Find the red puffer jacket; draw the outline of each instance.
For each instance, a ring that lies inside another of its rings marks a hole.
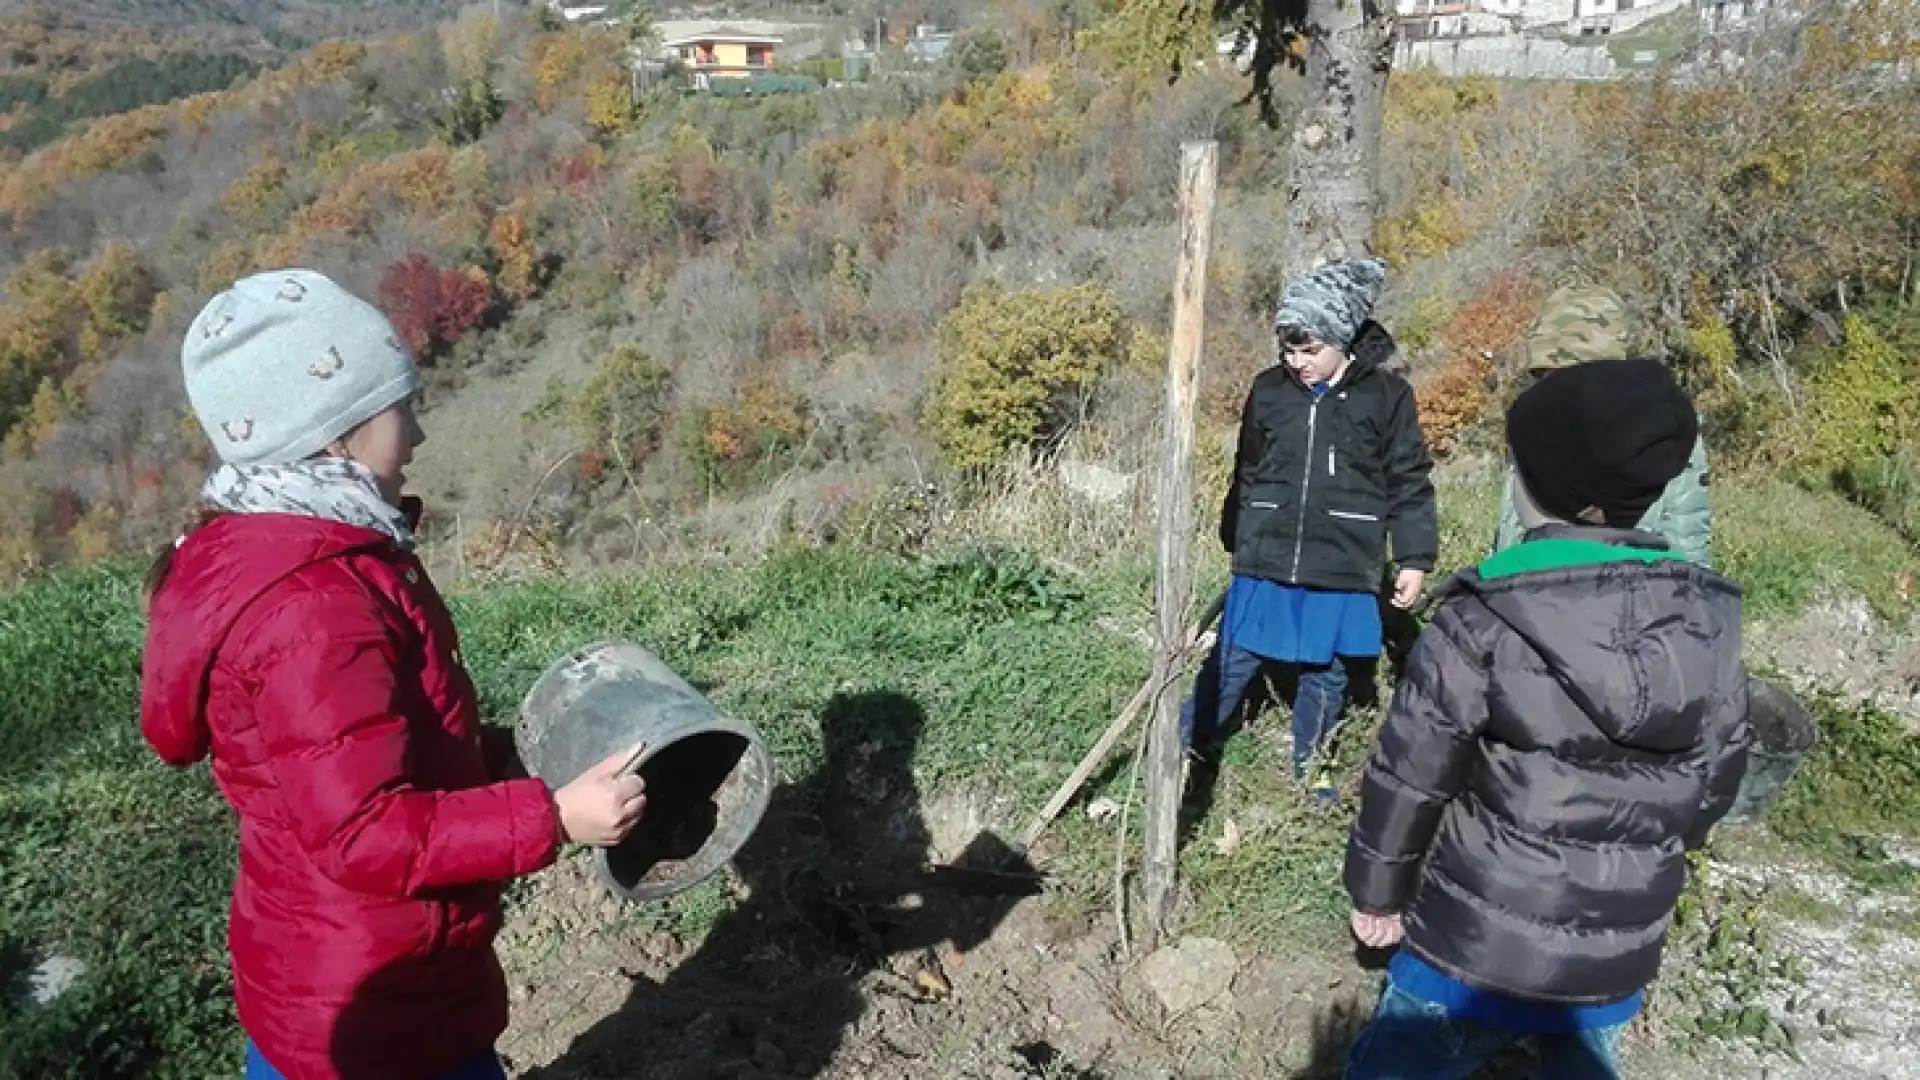
[[[240,818],[240,867],[231,907],[229,938],[240,1022],[262,1054],[292,1080],[425,1080],[489,1050],[507,1022],[507,991],[492,944],[500,922],[502,885],[552,863],[563,837],[550,789],[536,779],[492,782],[481,746],[477,704],[448,612],[417,560],[376,532],[337,523],[283,515],[235,515],[217,519],[188,537],[152,605],[143,672],[141,723],[146,738],[165,762],[184,767],[212,754],[214,776]]]

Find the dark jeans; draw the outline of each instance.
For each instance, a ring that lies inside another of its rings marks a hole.
[[[1298,686],[1292,709],[1293,765],[1296,778],[1304,777],[1307,764],[1337,728],[1346,699],[1348,679],[1345,665],[1337,658],[1327,666],[1273,664],[1258,655],[1226,642],[1217,643],[1205,662],[1181,713],[1183,745],[1190,753],[1207,753],[1233,733],[1243,709],[1251,714],[1265,704],[1265,688],[1255,683],[1265,668],[1291,668],[1298,671]]]
[[[442,1076],[439,1080],[507,1080],[507,1073],[495,1054],[487,1053],[473,1059]],[[246,1056],[244,1080],[286,1080],[283,1074],[263,1057],[249,1040],[246,1045]]]
[[[1539,1080],[1619,1080],[1617,1049],[1625,1024],[1554,1036],[1526,1036],[1452,1018],[1444,1007],[1405,993],[1389,980],[1373,1018],[1350,1050],[1344,1080],[1464,1080],[1516,1044],[1531,1039],[1539,1055]]]

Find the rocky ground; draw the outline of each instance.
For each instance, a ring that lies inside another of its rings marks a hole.
[[[728,908],[703,941],[690,941],[634,915],[595,887],[590,860],[575,859],[537,881],[519,903],[501,943],[514,994],[514,1022],[502,1045],[516,1076],[549,1080],[879,1080],[883,1078],[1146,1080],[1180,1077],[1338,1077],[1346,1048],[1378,991],[1380,975],[1348,955],[1259,955],[1217,939],[1188,937],[1144,957],[1125,953],[1109,916],[1068,916],[1046,895],[1015,897],[943,885],[885,890],[871,873],[833,884],[732,874],[722,901]],[[1920,1077],[1920,1007],[1911,991],[1920,975],[1920,943],[1898,928],[1913,903],[1804,866],[1725,860],[1711,871],[1754,889],[1790,889],[1800,899],[1795,915],[1772,926],[1772,947],[1797,958],[1803,980],[1766,1003],[1796,1035],[1791,1054],[1723,1042],[1677,1054],[1644,1024],[1629,1037],[1628,1075],[1701,1080]]]

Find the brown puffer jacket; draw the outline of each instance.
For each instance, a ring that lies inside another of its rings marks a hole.
[[[1367,770],[1362,809],[1351,836],[1344,880],[1358,910],[1405,915],[1406,949],[1468,985],[1532,1000],[1586,1005],[1620,1000],[1652,983],[1686,872],[1685,855],[1729,809],[1745,770],[1749,730],[1740,644],[1741,593],[1728,579],[1672,555],[1658,537],[1642,532],[1557,526],[1453,579],[1414,651]]]

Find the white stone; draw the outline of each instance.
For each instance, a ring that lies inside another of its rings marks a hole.
[[[51,1005],[74,986],[87,970],[87,965],[82,961],[71,957],[53,956],[40,963],[29,976],[29,1000],[35,1007],[44,1008]]]
[[[1143,961],[1138,972],[1142,981],[1154,994],[1170,1015],[1181,1015],[1219,999],[1228,993],[1240,964],[1231,946],[1221,940],[1209,938],[1185,938],[1174,945],[1160,949]]]

